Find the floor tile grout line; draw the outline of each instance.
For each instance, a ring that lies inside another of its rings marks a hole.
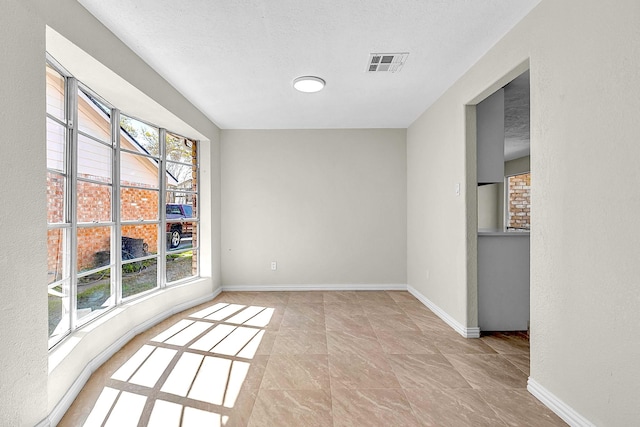
[[[491,409],[496,416],[498,420],[500,420],[505,426],[509,426],[509,425],[508,421],[503,418],[494,407],[492,404],[485,399],[482,392],[478,391],[478,395],[483,402]]]
[[[352,304],[360,309],[362,314],[359,320],[365,322],[373,333],[372,337],[381,349],[381,355],[383,359],[391,367],[390,374],[391,372],[399,385],[398,387],[385,387],[380,389],[396,390],[398,388],[402,389],[402,394],[409,406],[412,415],[419,420],[419,416],[414,407],[409,400],[407,393],[407,388],[403,387],[396,372],[390,364],[389,359],[397,354],[386,351],[381,338],[385,332],[392,334],[394,333],[394,328],[386,329],[379,324],[374,327],[370,320],[373,316],[383,317],[390,315],[399,315],[406,316],[418,329],[412,331],[425,337],[429,337],[428,343],[432,345],[432,349],[433,353],[415,353],[415,355],[439,355],[447,361],[450,366],[454,369],[475,392],[481,393],[482,388],[474,388],[456,367],[450,362],[449,357],[458,354],[468,356],[500,356],[499,359],[523,374],[527,375],[525,371],[518,365],[510,360],[507,356],[510,355],[516,356],[528,354],[524,352],[515,352],[511,353],[505,352],[509,345],[514,345],[514,348],[518,348],[518,337],[513,340],[506,339],[502,341],[497,341],[495,345],[490,345],[494,342],[487,340],[482,340],[482,344],[491,349],[492,354],[474,353],[466,354],[464,347],[458,351],[449,351],[443,354],[443,349],[435,344],[438,336],[440,336],[440,331],[434,330],[424,330],[420,323],[438,322],[438,318],[432,318],[432,313],[425,307],[424,316],[420,316],[409,304],[410,300],[406,300],[400,297],[402,291],[393,291],[399,293],[392,297],[393,292],[381,291],[363,291],[363,294],[354,293],[357,299],[350,298],[340,301],[322,296],[322,299],[317,300],[292,299],[292,294],[283,293],[278,295],[273,302],[266,303],[264,298],[260,302],[254,301],[259,295],[249,298],[251,302],[241,301],[237,301],[231,298],[228,301],[224,300],[224,293],[211,302],[224,302],[228,305],[233,304],[244,305],[245,307],[231,314],[222,321],[213,321],[213,325],[222,324],[224,320],[237,315],[248,306],[253,305],[258,305],[263,306],[271,304],[275,310],[274,315],[276,323],[274,328],[265,327],[264,329],[258,327],[256,334],[259,334],[261,330],[275,334],[275,340],[280,333],[284,331],[295,331],[300,329],[281,327],[287,308],[293,308],[297,305],[304,304],[315,306],[321,306],[323,326],[322,330],[324,343],[327,349],[326,354],[322,353],[326,358],[327,362],[329,385],[327,392],[329,396],[331,405],[331,423],[335,424],[334,404],[333,391],[336,385],[335,380],[331,374],[330,363],[332,355],[329,352],[329,334],[338,331],[345,331],[345,329],[328,328],[327,323],[327,318],[331,315],[327,315],[326,306],[329,304]],[[256,396],[251,403],[247,405],[247,420],[250,420],[254,413],[255,406],[260,392],[266,370],[266,364],[265,369],[260,376],[256,390],[252,389],[250,393]],[[149,338],[146,342],[140,343],[139,348],[143,345],[153,345],[157,347],[167,348],[171,348],[169,344],[151,342]],[[274,341],[271,347],[266,353],[259,355],[266,360],[267,366],[272,354]],[[173,320],[196,320],[201,321],[205,319],[196,318],[190,319],[189,314],[185,313]],[[203,332],[191,340],[190,343],[196,341],[213,329],[210,327]],[[399,354],[404,355],[410,355],[414,354],[410,348],[403,348]],[[492,412],[498,415],[493,406],[483,397],[482,401],[490,407]],[[192,314],[197,310],[206,309],[206,303],[194,308],[190,313]],[[373,309],[377,304],[385,314],[380,314]],[[159,388],[164,372],[155,385]],[[386,298],[376,297],[376,292],[386,296]],[[123,391],[121,388],[117,397],[120,398]],[[298,355],[304,358],[308,355],[307,353]],[[236,328],[243,325],[231,324]],[[526,366],[526,360],[520,366]],[[506,424],[506,421],[499,417],[502,422]],[[515,388],[514,390],[527,390],[525,389]],[[210,352],[202,352],[208,356]],[[135,353],[134,349],[129,357]],[[446,335],[443,339],[449,339]],[[187,347],[188,343],[184,351],[188,351]],[[384,307],[394,307],[384,309]],[[175,357],[180,356],[177,353]],[[394,312],[398,309],[398,313]],[[403,329],[400,327],[395,329]]]
[[[418,423],[422,424],[420,418],[416,412],[414,406],[411,402],[405,388],[401,388],[401,391],[404,396],[407,403],[411,411],[411,412]]]

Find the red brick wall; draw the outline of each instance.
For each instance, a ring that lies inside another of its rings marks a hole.
[[[64,213],[64,178],[60,175],[49,172],[47,174],[47,202],[48,206],[47,219],[48,223],[59,223],[63,221]],[[47,231],[48,245],[48,272],[49,276],[48,283],[58,280],[62,278],[60,270],[61,266],[59,262],[62,258],[62,240],[64,231],[60,229],[51,229]]]
[[[143,239],[148,246],[148,254],[154,254],[158,252],[157,240],[158,232],[158,224],[147,224],[145,225],[128,225],[122,227],[122,236],[132,238],[139,239]]]
[[[101,221],[106,222],[111,221],[111,187],[108,185],[102,185],[81,181],[77,181],[77,214],[78,222],[88,222]]]
[[[62,263],[61,265],[63,255],[62,250],[63,250],[62,241],[65,230],[61,229],[51,229],[47,231],[48,245],[48,284],[61,279],[62,279]]]
[[[111,221],[111,186],[79,181],[77,181],[77,194],[78,206],[77,213],[79,222]],[[127,220],[136,220],[142,218],[150,220],[158,220],[158,190],[122,188],[121,193],[121,203],[122,219]],[[92,227],[88,228],[78,228],[78,270],[85,270],[95,267],[95,253],[110,250],[110,227]],[[48,219],[50,223],[57,223],[62,222],[64,213],[64,177],[48,172],[47,177]],[[154,224],[136,226],[123,226],[122,236],[141,239],[147,244],[149,253],[158,253],[158,226]],[[62,231],[54,230],[48,230],[48,269],[51,279],[58,271],[58,277],[52,280],[57,280],[61,278],[57,261],[61,256],[62,246],[60,242]],[[197,175],[194,170],[193,177],[193,190],[197,189]],[[196,144],[193,144],[192,152],[195,165],[197,156]],[[193,269],[195,274],[197,263],[197,256],[194,252]],[[194,248],[197,244],[197,237],[194,232],[193,241]],[[197,201],[194,196],[192,201],[195,210]]]
[[[106,221],[111,221],[111,186],[78,181],[77,186],[77,193],[78,207],[77,213],[79,222]],[[110,250],[110,227],[78,228],[78,270],[85,270],[95,267],[95,252]],[[144,189],[132,189],[124,188],[122,192],[122,208],[123,218],[130,219],[157,219],[158,199],[158,192]],[[59,176],[49,173],[47,177],[48,217],[48,222],[62,222],[64,202],[63,197],[63,180]],[[157,253],[157,244],[158,240],[157,225],[150,224],[141,226],[124,226],[122,235],[126,237],[141,238],[148,245],[150,253]],[[55,272],[57,268],[57,260],[61,257],[58,253],[62,248],[59,241],[61,233],[54,230],[48,230],[48,271]]]
[[[151,190],[138,188],[121,188],[121,212],[122,220],[137,220],[141,219],[150,220],[158,220],[158,200],[159,192]],[[127,183],[122,183],[125,185],[132,185]]]
[[[96,253],[102,251],[108,251],[110,248],[111,227],[107,226],[102,227],[78,228],[78,260],[77,265],[78,271],[90,269],[95,267]]]
[[[60,175],[49,172],[47,172],[47,193],[48,213],[47,217],[49,223],[59,223],[63,221],[64,207],[64,177]]]
[[[508,209],[509,215],[507,226],[513,228],[530,229],[530,221],[531,217],[530,206],[530,193],[531,177],[529,173],[509,177],[508,183],[509,185],[508,201],[509,205]]]

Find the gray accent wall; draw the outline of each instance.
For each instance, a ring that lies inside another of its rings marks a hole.
[[[345,130],[222,130],[222,278],[224,286],[303,285],[406,285],[406,133],[404,129]],[[277,261],[277,270],[271,271],[271,261]]]

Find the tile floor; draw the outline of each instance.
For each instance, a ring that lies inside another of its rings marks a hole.
[[[212,301],[174,316],[136,337],[94,373],[59,425],[68,426],[283,426],[558,426],[564,423],[525,390],[529,371],[529,344],[525,335],[517,333],[488,335],[478,339],[464,339],[407,292],[224,292]]]

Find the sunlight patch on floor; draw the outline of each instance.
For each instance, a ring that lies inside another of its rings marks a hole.
[[[255,356],[274,312],[274,308],[222,303],[216,303],[180,320],[155,336],[147,343],[143,345],[116,370],[102,391],[84,425],[89,426],[136,426],[140,423],[151,426],[174,427],[224,426],[229,419],[228,411],[236,405],[251,368],[251,361]],[[203,410],[203,405],[213,405],[214,410]]]

